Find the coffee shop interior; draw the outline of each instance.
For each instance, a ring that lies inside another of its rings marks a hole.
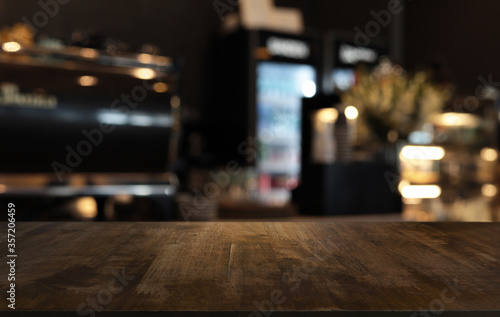
[[[0,0],[0,203],[15,203],[18,221],[478,221],[494,222],[500,220],[498,140],[500,72],[500,44],[494,32],[500,28],[500,2],[481,0],[470,3],[453,1],[321,0],[222,0],[164,1]]]

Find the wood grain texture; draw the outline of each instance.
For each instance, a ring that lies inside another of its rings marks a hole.
[[[492,223],[277,223],[224,223],[17,223],[17,299],[16,310],[47,310],[70,311],[84,316],[86,310],[105,311],[238,311],[240,316],[268,316],[265,312],[272,308],[275,313],[292,311],[331,312],[353,311],[408,312],[420,310],[471,311],[493,311],[500,317],[500,224]],[[1,290],[7,289],[8,268],[5,264],[0,266]],[[6,223],[1,223],[1,250],[6,250]],[[96,309],[87,303],[89,299],[96,301]],[[7,310],[7,302],[0,309]]]

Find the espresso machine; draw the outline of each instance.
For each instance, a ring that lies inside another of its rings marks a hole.
[[[137,209],[143,211],[154,206],[157,219],[170,220],[173,214],[171,202],[178,186],[172,168],[176,156],[179,122],[180,99],[177,92],[178,70],[175,61],[168,57],[149,54],[128,54],[112,55],[94,48],[76,47],[48,48],[31,45],[24,47],[4,44],[0,53],[0,145],[3,153],[0,157],[0,201],[17,203],[20,220],[89,219],[121,219],[112,215],[118,205],[134,201],[142,201]],[[134,216],[129,219],[150,219]]]

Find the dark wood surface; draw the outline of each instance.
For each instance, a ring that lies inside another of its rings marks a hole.
[[[500,316],[500,224],[494,223],[274,223],[17,223],[16,312],[27,310],[55,310],[63,312],[48,315],[94,316],[91,310],[108,312],[128,310],[141,311],[177,312],[178,316],[283,316],[297,310],[296,316],[423,316],[418,311],[445,311],[441,316],[476,316]],[[8,266],[0,265],[1,289],[6,295]],[[2,223],[0,250],[6,250],[6,223]],[[3,299],[1,310],[7,310],[7,301]],[[87,302],[96,300],[97,306],[93,308]]]

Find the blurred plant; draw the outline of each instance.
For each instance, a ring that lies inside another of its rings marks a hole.
[[[387,58],[370,72],[360,70],[356,85],[342,95],[343,104],[356,106],[360,114],[358,124],[358,141],[362,143],[372,141],[374,135],[382,144],[397,139],[406,139],[409,133],[419,128],[426,120],[429,115],[440,112],[446,102],[450,99],[452,91],[450,86],[439,86],[432,83],[429,72],[420,71],[412,75],[405,72],[401,66],[392,64]]]

